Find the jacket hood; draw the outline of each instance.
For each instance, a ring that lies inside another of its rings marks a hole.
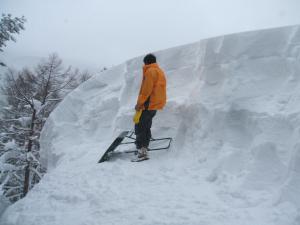
[[[144,65],[143,68],[143,72],[145,73],[147,69],[152,68],[159,68],[158,64],[156,63],[151,63],[153,64]]]

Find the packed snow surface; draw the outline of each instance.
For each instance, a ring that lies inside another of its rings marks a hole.
[[[273,29],[235,34],[203,40],[196,43],[156,52],[159,64],[165,70],[168,83],[168,102],[164,110],[157,113],[153,123],[153,138],[170,136],[175,139],[170,150],[150,153],[150,160],[139,163],[129,162],[133,155],[123,154],[113,157],[111,161],[98,164],[98,160],[117,135],[124,130],[131,130],[133,126],[132,117],[142,75],[142,57],[135,58],[96,76],[87,81],[69,95],[52,114],[45,126],[42,136],[42,156],[48,168],[48,172],[40,183],[22,200],[8,208],[2,217],[1,225],[118,225],[184,225],[300,225],[300,26]]]

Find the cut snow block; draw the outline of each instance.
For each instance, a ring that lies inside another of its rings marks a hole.
[[[0,199],[0,218],[1,216],[6,209],[10,204],[9,200],[5,198],[2,194],[1,192]]]
[[[281,202],[288,201],[294,203],[297,208],[300,209],[300,143],[298,143],[297,145],[296,143],[294,154],[292,155],[289,169],[288,176],[285,186],[283,187],[281,196],[280,200]]]
[[[243,188],[259,190],[262,189],[267,189],[275,187],[281,185],[285,177],[287,172],[287,168],[283,165],[278,156],[276,146],[273,142],[267,142],[259,145],[252,149],[254,156],[252,163],[250,163],[248,169],[249,173],[246,177],[243,186]]]

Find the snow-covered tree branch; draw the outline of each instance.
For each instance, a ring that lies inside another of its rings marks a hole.
[[[0,52],[3,52],[3,47],[7,46],[6,45],[5,43],[10,40],[16,42],[16,38],[12,35],[16,33],[18,34],[21,30],[24,30],[24,24],[26,21],[25,17],[23,16],[20,18],[17,17],[13,18],[11,14],[2,14],[2,17],[0,21]],[[0,66],[6,66],[4,62],[0,62]]]
[[[12,202],[16,201],[27,194],[34,185],[39,182],[45,172],[45,168],[39,163],[39,139],[40,133],[46,120],[52,111],[67,94],[81,83],[92,76],[86,71],[82,73],[78,70],[74,70],[70,67],[64,68],[62,61],[56,54],[51,54],[47,60],[41,61],[33,71],[29,69],[24,69],[20,71],[15,71],[11,69],[7,71],[5,84],[2,88],[3,94],[6,98],[7,105],[2,109],[4,117],[0,119],[0,187],[2,187],[4,196]]]

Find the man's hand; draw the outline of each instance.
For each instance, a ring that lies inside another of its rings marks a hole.
[[[142,106],[137,104],[136,103],[135,109],[136,111],[140,111],[142,108]]]

